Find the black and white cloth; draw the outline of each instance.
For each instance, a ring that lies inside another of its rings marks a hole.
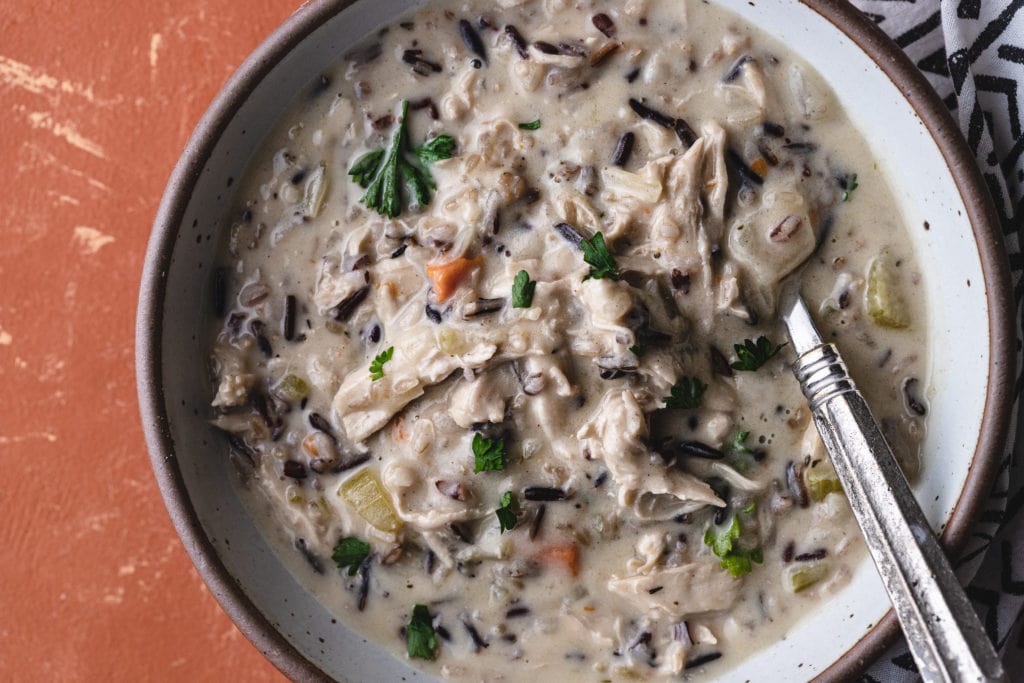
[[[854,4],[893,38],[929,80],[959,123],[990,190],[1002,224],[1013,277],[1018,328],[1018,349],[1021,345],[1024,260],[1021,249],[1024,238],[1024,144],[1021,109],[1024,105],[1024,0],[853,0]],[[1024,420],[1019,420],[1003,456],[1002,467],[981,520],[956,566],[962,580],[970,579],[967,590],[988,633],[1001,655],[1011,681],[1024,681],[1024,465],[1024,432]],[[915,665],[903,641],[893,647],[863,675],[861,681],[884,683],[918,680]],[[1024,375],[1018,374],[1015,390],[1019,410]]]

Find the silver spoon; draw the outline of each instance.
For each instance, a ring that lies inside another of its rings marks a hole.
[[[792,288],[783,295],[781,313],[797,356],[793,369],[810,406],[816,424],[884,584],[921,676],[926,682],[1007,681],[1003,666],[946,558],[862,395],[856,388],[835,346],[823,342],[797,289]]]

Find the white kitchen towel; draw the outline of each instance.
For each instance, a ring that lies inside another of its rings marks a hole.
[[[1001,220],[1012,272],[1017,316],[1018,350],[1021,346],[1024,258],[1021,254],[1024,182],[1024,144],[1021,109],[1024,104],[1024,0],[854,0],[854,4],[893,38],[929,80],[956,118],[985,178]],[[1015,428],[986,509],[956,567],[962,579],[971,578],[967,590],[989,635],[1002,655],[1010,681],[1024,681],[1024,511],[1024,435]],[[885,683],[918,680],[916,668],[904,641],[894,646],[862,676],[861,681]],[[1019,411],[1023,383],[1019,358],[1015,412]]]

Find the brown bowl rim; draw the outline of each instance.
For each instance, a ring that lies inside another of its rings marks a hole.
[[[228,79],[198,123],[172,173],[156,215],[144,265],[136,322],[136,370],[141,417],[155,477],[172,521],[187,552],[213,596],[243,634],[286,676],[293,680],[331,680],[330,676],[302,655],[262,614],[222,563],[188,499],[176,457],[165,408],[160,361],[162,354],[162,308],[166,287],[166,275],[189,197],[222,133],[249,94],[282,58],[326,21],[356,0],[309,0],[268,36]],[[839,29],[862,49],[904,95],[933,137],[960,192],[978,246],[989,310],[990,357],[989,380],[980,432],[966,482],[940,538],[948,553],[955,556],[964,546],[990,492],[1006,441],[1011,417],[1015,362],[1015,320],[1009,267],[998,218],[976,162],[951,115],[919,70],[887,35],[846,0],[800,0]],[[861,672],[891,644],[900,630],[891,609],[879,623],[814,680],[819,681],[849,680]]]
[[[997,213],[976,161],[950,112],[925,77],[898,45],[873,22],[849,2],[829,0],[800,0],[824,17],[862,49],[902,93],[932,136],[962,197],[977,245],[986,287],[986,299],[989,310],[990,358],[988,389],[977,442],[964,486],[940,538],[948,556],[955,557],[962,551],[989,496],[1007,440],[1013,404],[1016,351],[1015,315],[1008,259]],[[895,641],[900,628],[891,608],[878,624],[832,665],[816,677],[815,681],[848,681],[859,674]]]

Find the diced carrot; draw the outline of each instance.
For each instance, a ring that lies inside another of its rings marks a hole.
[[[484,258],[478,257],[472,259],[461,257],[448,262],[440,264],[431,264],[426,266],[426,273],[433,283],[433,287],[439,303],[445,302],[456,290],[467,275],[482,264]]]
[[[304,439],[302,443],[302,447],[311,455],[315,457],[319,457],[321,455],[317,446],[316,441],[313,435],[309,435]]]
[[[543,547],[535,556],[536,559],[545,564],[564,567],[573,576],[577,576],[579,571],[579,559],[578,548],[575,543],[563,543]]]
[[[766,174],[768,169],[766,159],[759,157],[750,164],[750,168],[759,176],[764,177]]]

